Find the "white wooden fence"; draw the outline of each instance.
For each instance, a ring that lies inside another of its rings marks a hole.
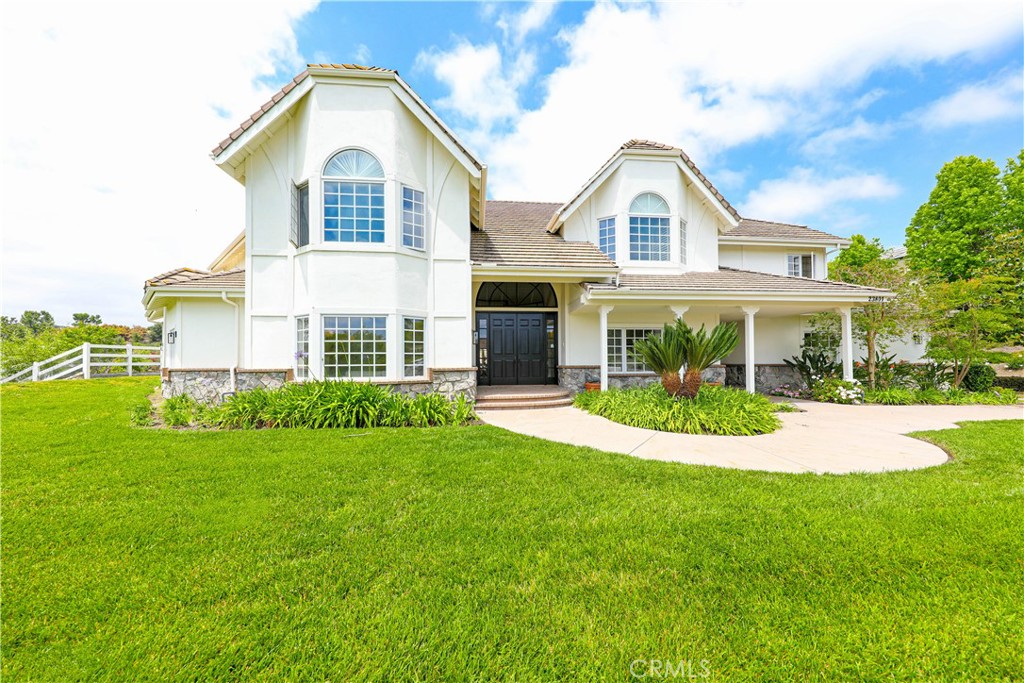
[[[158,374],[160,367],[160,346],[110,345],[85,343],[77,347],[42,361],[37,362],[22,371],[0,379],[0,383],[27,381],[40,381],[79,378],[90,379],[95,377],[129,375],[145,375]]]

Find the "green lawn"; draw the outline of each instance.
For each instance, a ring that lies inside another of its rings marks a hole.
[[[192,432],[130,428],[127,409],[152,390],[154,378],[13,385],[2,390],[2,673],[4,680],[263,679],[483,680],[628,680],[631,660],[690,660],[696,675],[702,659],[716,681],[805,680],[1021,680],[1024,676],[1024,437],[1021,422],[980,423],[926,435],[953,453],[954,463],[922,471],[881,475],[828,476],[751,473],[649,461],[545,442],[483,426],[426,430]]]

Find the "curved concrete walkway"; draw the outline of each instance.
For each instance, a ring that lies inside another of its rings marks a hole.
[[[642,458],[760,471],[832,473],[877,472],[923,468],[946,463],[947,454],[935,445],[903,435],[910,432],[954,428],[956,422],[975,420],[1024,419],[1024,406],[886,406],[870,405],[848,406],[807,402],[796,402],[805,412],[779,414],[784,426],[773,434],[747,437],[703,436],[668,433],[625,426],[571,407],[536,410],[504,410],[478,411],[483,422],[512,431],[549,440],[627,454]],[[1024,424],[1022,420],[1020,443],[1024,444]]]

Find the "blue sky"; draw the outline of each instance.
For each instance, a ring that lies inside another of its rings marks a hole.
[[[376,3],[275,0],[235,4],[213,0],[175,5],[32,2],[7,7],[2,21],[4,90],[22,99],[3,111],[3,238],[0,306],[6,316],[45,307],[62,323],[81,310],[101,314],[107,321],[142,322],[142,283],[148,277],[179,266],[205,267],[244,226],[243,188],[211,164],[208,150],[309,62],[362,62],[396,69],[489,166],[489,194],[496,199],[566,200],[626,139],[647,138],[683,147],[744,216],[801,223],[844,235],[859,231],[897,245],[915,209],[925,200],[944,161],[969,153],[1004,163],[1024,146],[1024,9],[1020,2],[894,0],[883,3],[704,2],[698,3]]]
[[[1024,147],[1024,114],[1021,103],[1023,13],[995,5],[984,10],[1009,21],[1002,27],[998,18],[973,28],[976,33],[951,50],[929,45],[908,48],[898,35],[879,38],[857,26],[842,37],[841,12],[821,14],[822,22],[802,24],[804,30],[832,32],[851,54],[861,47],[878,54],[853,75],[845,74],[841,63],[824,66],[816,77],[825,83],[838,71],[842,84],[830,90],[821,117],[798,112],[802,125],[777,125],[756,133],[741,134],[735,142],[700,144],[703,135],[684,126],[682,132],[698,141],[670,138],[659,141],[683,146],[745,215],[799,222],[843,234],[863,232],[891,244],[902,243],[904,229],[918,206],[926,199],[941,165],[956,156],[972,154],[996,160],[1001,166]],[[550,74],[561,68],[571,68],[573,36],[594,8],[590,3],[561,3],[517,44],[508,27],[529,5],[512,3],[483,4],[461,3],[332,3],[321,5],[296,25],[300,52],[314,61],[365,61],[399,70],[403,77],[466,138],[490,166],[491,198],[559,200],[567,197],[565,184],[538,183],[533,195],[529,183],[503,182],[502,158],[490,158],[486,135],[516,137],[517,115],[498,119],[492,127],[479,122],[470,106],[450,103],[451,87],[436,71],[461,46],[498,48],[504,70],[496,74],[508,80],[518,55],[528,51],[534,61],[530,77],[514,87],[517,107],[525,113],[544,108]],[[579,103],[578,117],[600,111],[600,98],[631,98],[629,80],[605,83],[590,103]],[[666,126],[638,100],[630,137],[650,137]],[[787,101],[799,109],[823,105],[798,86],[780,87],[764,98]],[[734,51],[737,70],[774,49],[768,25],[761,45],[738,45]],[[608,157],[623,138],[592,131],[591,162]],[[928,32],[931,8],[917,3],[897,25]],[[983,88],[978,97],[964,99],[960,114],[927,112],[970,87]],[[954,34],[966,5],[937,9],[938,21]],[[729,81],[728,76],[702,81],[699,75],[683,88],[708,94]],[[619,44],[606,47],[628,61],[633,46],[643,35],[623,33]],[[512,158],[515,168],[557,164],[558,155]],[[804,6],[774,4],[780,22],[798,21]],[[655,26],[663,15],[657,6],[621,6],[621,13],[650,14]],[[567,185],[581,185],[597,165],[576,168]],[[878,22],[887,21],[885,5],[867,5],[856,12],[878,14]],[[800,202],[800,194],[823,188],[828,197]],[[686,51],[685,19],[677,14],[681,29],[677,50]],[[725,40],[732,29],[715,22]],[[552,126],[567,123],[552,111]],[[814,51],[803,57],[798,50],[791,57],[814,59]],[[778,68],[787,70],[789,58],[782,58]],[[639,61],[628,68],[643,69],[648,65]]]

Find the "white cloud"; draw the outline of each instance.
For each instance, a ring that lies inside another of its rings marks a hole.
[[[447,86],[449,94],[437,103],[440,107],[453,113],[457,124],[461,123],[470,143],[481,142],[489,135],[494,126],[520,115],[518,88],[533,76],[535,69],[533,55],[529,52],[521,52],[514,63],[505,65],[501,51],[495,43],[477,46],[463,40],[452,50],[445,52],[424,52],[417,56],[416,69],[429,69],[435,78]]]
[[[785,221],[798,221],[821,215],[826,209],[830,210],[852,200],[867,200],[888,198],[898,195],[901,189],[885,176],[878,174],[855,174],[836,177],[822,177],[812,169],[800,167],[793,170],[787,177],[762,181],[757,188],[751,191],[743,205],[741,213],[745,216]]]
[[[622,142],[636,136],[682,145],[701,166],[713,167],[717,152],[779,133],[823,128],[841,107],[872,72],[883,69],[917,67],[963,55],[978,55],[1018,37],[1021,12],[1018,3],[892,3],[881,5],[750,3],[679,3],[628,5],[601,3],[589,10],[581,24],[560,32],[566,62],[545,78],[543,103],[534,110],[517,112],[508,105],[510,131],[478,137],[478,150],[491,167],[489,179],[492,195],[499,198],[563,200],[572,194]],[[486,112],[494,103],[476,98],[448,97],[438,105],[461,121],[493,120]],[[519,102],[510,88],[517,87],[504,75],[502,102]],[[858,106],[864,109],[884,93],[872,91],[861,94]],[[460,51],[459,45],[450,53],[434,52],[436,60]],[[473,135],[474,127],[462,125],[459,131]],[[452,77],[440,79],[452,88]]]
[[[551,16],[557,6],[556,2],[540,0],[534,0],[521,12],[514,14],[501,16],[496,24],[505,34],[507,39],[517,45],[523,42],[528,34],[544,26]]]
[[[965,124],[974,124],[1012,117],[1020,117],[1022,112],[1024,91],[1024,76],[1019,72],[1007,74],[1000,78],[986,82],[967,85],[950,95],[934,102],[918,114],[921,124],[930,128],[942,128]]]
[[[826,130],[804,143],[801,150],[807,156],[830,156],[834,154],[847,144],[859,141],[877,141],[885,139],[891,136],[896,128],[895,124],[889,122],[879,123],[871,123],[858,116],[853,122],[847,125]]]
[[[366,65],[371,65],[372,55],[370,48],[366,45],[361,43],[355,46],[354,58],[357,64]]]
[[[11,316],[27,308],[48,308],[60,322],[69,322],[72,311],[92,311],[113,322],[142,322],[141,287],[146,278],[182,264],[203,267],[243,228],[244,207],[242,187],[211,164],[208,151],[274,91],[260,80],[302,70],[292,26],[312,6],[290,2],[235,5],[210,2],[179,4],[161,11],[146,3],[128,5],[23,3],[7,8],[3,29],[3,80],[9,98],[3,110],[3,312]]]

